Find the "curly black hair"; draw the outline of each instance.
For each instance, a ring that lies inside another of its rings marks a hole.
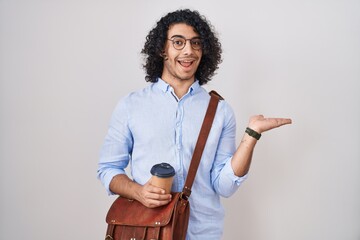
[[[198,79],[200,85],[206,84],[211,79],[221,62],[221,55],[222,51],[220,42],[215,34],[212,30],[211,24],[207,21],[205,17],[200,15],[198,11],[192,11],[188,9],[182,9],[184,10],[179,10],[169,13],[160,19],[155,26],[149,33],[146,38],[146,41],[141,53],[146,56],[145,64],[143,66],[147,74],[145,78],[147,82],[156,82],[158,77],[161,77],[163,69],[163,59],[162,55],[167,37],[167,33],[171,25],[178,23],[184,23],[193,27],[195,32],[197,32],[202,40],[202,49],[203,53],[201,61],[195,74],[196,79]]]

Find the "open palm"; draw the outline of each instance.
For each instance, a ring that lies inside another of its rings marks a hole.
[[[252,116],[249,121],[249,128],[250,128],[259,133],[260,133],[279,127],[283,125],[290,124],[292,123],[292,120],[288,118],[266,118],[262,115],[254,115],[256,116]]]

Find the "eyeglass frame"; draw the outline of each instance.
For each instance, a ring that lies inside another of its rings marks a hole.
[[[190,39],[186,39],[185,37],[176,35],[177,36],[173,36],[172,38],[168,38],[167,40],[171,41],[174,48],[174,49],[179,50],[183,50],[185,48],[187,41],[190,41],[190,44],[193,50],[201,50],[203,46],[202,45],[202,41],[201,37],[194,37]],[[185,42],[182,48],[176,48],[175,45],[175,40],[174,38],[179,38],[183,40],[185,40]],[[194,40],[200,40],[200,45],[193,45],[192,41]],[[194,46],[199,46],[199,48],[194,48]]]

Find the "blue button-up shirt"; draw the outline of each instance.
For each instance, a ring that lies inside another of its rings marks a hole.
[[[176,172],[173,183],[172,191],[180,192],[183,188],[194,149],[210,98],[206,90],[199,85],[198,81],[194,82],[186,94],[180,100],[176,96],[172,87],[160,79],[158,81],[139,91],[132,93],[121,99],[114,111],[111,119],[109,129],[102,148],[98,169],[98,176],[110,195],[109,183],[116,174],[126,174],[125,170],[129,165],[132,179],[143,186],[151,177],[150,170],[154,164],[166,162],[172,165]],[[234,193],[246,177],[236,177],[231,167],[231,158],[236,149],[235,142],[236,126],[234,114],[231,108],[225,101],[221,101],[218,106],[214,122],[205,147],[192,189],[192,193],[189,200],[191,208],[187,239],[200,239],[215,240],[221,239],[224,215],[224,211],[220,201],[220,196],[228,197]]]

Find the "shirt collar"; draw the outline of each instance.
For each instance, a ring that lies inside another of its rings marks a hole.
[[[156,81],[155,86],[164,92],[164,93],[167,92],[173,88],[167,83],[159,77],[157,83]],[[199,89],[200,85],[198,80],[196,78],[195,81],[190,87],[188,91],[191,95],[195,94],[198,89]]]

